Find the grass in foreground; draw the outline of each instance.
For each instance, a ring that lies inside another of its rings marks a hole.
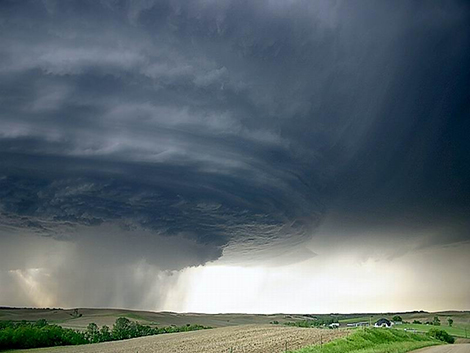
[[[294,353],[347,353],[401,353],[428,346],[443,344],[443,342],[425,335],[406,333],[398,330],[382,329],[370,329],[358,330],[346,338],[342,338],[323,345],[322,347],[318,345],[303,348],[298,350]]]

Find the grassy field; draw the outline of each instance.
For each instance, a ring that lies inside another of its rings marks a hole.
[[[361,329],[356,331],[348,337],[336,340],[321,346],[313,346],[303,348],[291,353],[346,353],[348,352],[353,353],[357,352],[364,353],[398,353],[407,352],[416,349],[439,344],[442,344],[442,342],[420,334],[412,334],[401,331],[385,329]]]
[[[322,341],[326,342],[343,337],[348,334],[348,330],[336,330],[290,327],[279,325],[240,325],[242,326],[226,327],[200,331],[176,333],[144,337],[126,340],[85,345],[19,350],[13,352],[18,353],[128,353],[180,353],[184,352],[193,353],[213,353],[228,352],[232,349],[233,353],[241,352],[252,353],[285,352],[287,343],[287,349],[297,349],[309,345],[318,344]]]
[[[404,324],[400,325],[395,325],[393,329],[403,330],[407,329],[407,330],[411,329],[416,330],[419,332],[427,332],[432,328],[436,328],[444,330],[448,332],[452,336],[465,338],[465,334],[470,337],[470,327],[467,327],[467,331],[465,331],[465,327],[457,326],[450,327],[446,325],[436,326],[420,324]]]

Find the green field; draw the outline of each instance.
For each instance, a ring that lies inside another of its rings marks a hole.
[[[451,336],[466,338],[466,333],[469,338],[470,336],[470,327],[467,327],[467,329],[465,332],[465,327],[452,325],[454,327],[450,327],[446,325],[436,326],[421,324],[404,324],[400,325],[395,325],[393,329],[401,330],[408,329],[406,330],[413,329],[419,332],[427,332],[432,328],[436,328],[444,330],[448,332]]]
[[[443,342],[437,340],[421,334],[413,334],[402,331],[385,329],[362,329],[355,332],[346,338],[342,338],[323,345],[318,345],[302,348],[291,353],[344,353],[348,352],[353,353],[357,352],[364,353],[402,353],[421,348],[434,345],[443,344]]]

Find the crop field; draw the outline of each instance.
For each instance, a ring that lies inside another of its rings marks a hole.
[[[126,352],[139,353],[204,353],[239,352],[250,353],[283,352],[287,349],[292,350],[315,344],[319,344],[321,339],[323,343],[348,335],[348,330],[335,330],[289,327],[274,325],[244,325],[240,326],[220,328],[209,330],[168,334],[145,337],[127,340],[86,345],[48,348],[34,349],[15,351],[17,353],[44,353],[49,352],[54,353],[58,352],[71,353],[122,353]]]

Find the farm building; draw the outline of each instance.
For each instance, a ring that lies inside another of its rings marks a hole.
[[[338,323],[333,323],[329,325],[330,328],[335,329],[340,327],[340,324]]]
[[[376,327],[385,327],[389,328],[393,325],[392,322],[385,318],[381,318],[373,325]]]

